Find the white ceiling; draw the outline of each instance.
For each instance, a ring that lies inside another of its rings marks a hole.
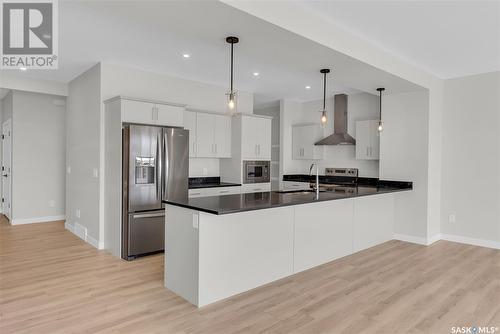
[[[375,93],[376,87],[383,86],[391,93],[419,90],[423,88],[375,68],[219,2],[207,1],[196,2],[164,1],[60,1],[59,6],[60,23],[59,28],[59,70],[30,70],[16,73],[23,76],[68,82],[98,61],[109,62],[146,70],[224,86],[228,86],[229,76],[229,47],[225,40],[226,35],[240,36],[240,43],[235,46],[235,85],[237,89],[254,92],[262,104],[277,98],[284,98],[302,101],[322,98],[322,77],[318,70],[326,66],[333,69],[328,81],[329,93],[340,92],[349,93],[363,91]],[[183,52],[192,56],[188,60],[182,57]],[[261,74],[257,77],[252,74],[256,71]],[[305,85],[310,85],[312,89],[306,90]]]
[[[338,26],[441,78],[450,78],[500,70],[500,1],[333,1],[310,1],[299,1],[307,9]]]

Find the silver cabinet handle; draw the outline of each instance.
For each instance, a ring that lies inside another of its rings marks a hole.
[[[369,156],[369,149],[370,148],[366,147],[366,156]]]
[[[155,213],[145,214],[138,214],[131,216],[135,219],[144,218],[152,218],[165,216],[165,213],[163,212],[159,213]]]
[[[198,193],[191,193],[188,195],[201,195],[201,192],[196,192]]]
[[[219,193],[228,193],[229,191],[230,190],[226,190],[222,191],[219,191]]]
[[[218,145],[216,142],[215,147],[215,152],[217,155],[218,149]]]
[[[152,121],[155,121],[155,108],[153,105],[152,110],[152,114],[151,115]]]

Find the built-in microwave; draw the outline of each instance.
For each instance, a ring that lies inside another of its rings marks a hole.
[[[250,183],[263,183],[270,182],[270,161],[252,161],[245,160],[243,163],[243,184]]]

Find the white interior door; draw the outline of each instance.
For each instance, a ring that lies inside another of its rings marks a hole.
[[[11,149],[12,145],[11,126],[11,121],[10,119],[2,124],[2,210],[4,215],[9,219],[11,219]]]

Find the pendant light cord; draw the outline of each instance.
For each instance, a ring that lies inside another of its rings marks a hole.
[[[323,101],[323,111],[327,110],[326,109],[326,71],[324,74],[324,84]]]
[[[232,95],[233,91],[233,49],[234,43],[231,43],[231,57],[230,64],[231,70],[230,87],[230,92]]]
[[[379,118],[381,122],[382,119],[382,90],[380,90],[379,108],[380,117]]]

